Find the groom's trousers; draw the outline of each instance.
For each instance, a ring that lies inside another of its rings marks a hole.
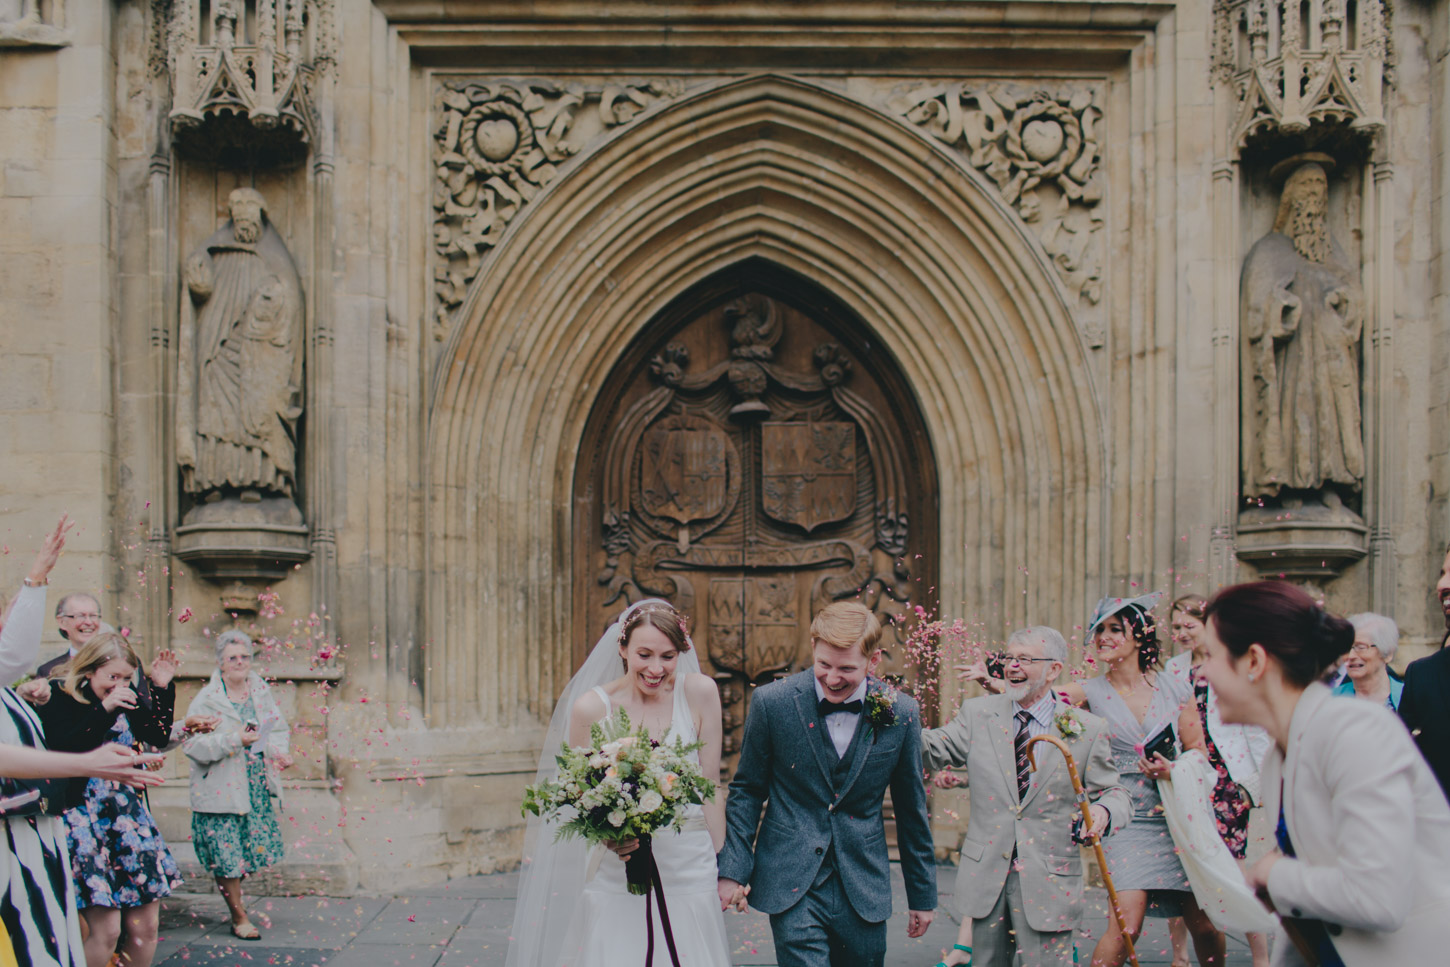
[[[778,967],[882,967],[886,950],[887,933],[885,921],[873,922],[860,918],[847,897],[831,850],[808,892],[793,906],[781,913],[770,916]]]
[[[1001,894],[987,918],[972,920],[973,967],[1017,967],[1016,953],[1021,952],[1021,967],[1068,967],[1072,966],[1075,929],[1041,933],[1031,928],[1026,920],[1019,874],[1014,871],[1008,873]]]

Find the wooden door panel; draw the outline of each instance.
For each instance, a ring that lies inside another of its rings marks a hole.
[[[588,569],[575,594],[584,621],[579,640],[590,642],[627,603],[649,595],[667,598],[689,615],[702,666],[722,687],[727,775],[733,768],[751,688],[809,666],[809,623],[816,612],[834,600],[860,598],[886,623],[884,674],[909,684],[909,672],[892,619],[905,619],[931,582],[918,565],[929,557],[935,526],[934,469],[913,401],[889,361],[861,335],[861,326],[809,288],[775,281],[765,285],[736,284],[733,291],[715,291],[666,313],[614,371],[591,418],[576,479],[576,554]]]

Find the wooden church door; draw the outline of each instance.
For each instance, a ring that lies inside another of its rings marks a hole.
[[[658,318],[611,375],[586,431],[575,487],[576,614],[581,615],[576,662],[620,610],[640,597],[666,597],[687,615],[703,670],[719,682],[724,710],[726,774],[732,771],[752,688],[810,666],[809,625],[815,613],[834,600],[859,599],[873,608],[885,627],[883,675],[911,686],[902,624],[932,591],[936,513],[935,466],[913,398],[887,355],[844,310],[809,284],[763,269],[700,287]]]

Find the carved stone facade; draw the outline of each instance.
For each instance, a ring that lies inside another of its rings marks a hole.
[[[182,704],[212,670],[214,635],[236,626],[258,635],[295,730],[287,864],[273,884],[335,892],[388,889],[517,863],[519,807],[555,697],[610,613],[641,593],[666,593],[687,608],[737,735],[753,685],[800,666],[803,624],[824,600],[859,594],[883,615],[960,617],[988,642],[1029,621],[1074,632],[1099,596],[1142,586],[1207,591],[1229,580],[1281,573],[1314,584],[1336,610],[1391,613],[1404,631],[1403,662],[1438,642],[1442,618],[1426,593],[1450,532],[1450,204],[1440,183],[1450,149],[1450,21],[1443,2],[1203,0],[1026,4],[809,0],[788,4],[627,3],[373,0],[0,0],[0,497],[0,541],[19,554],[62,509],[83,523],[54,578],[57,592],[91,589],[144,655],[171,646],[183,656]],[[1265,419],[1252,408],[1257,332],[1242,305],[1246,261],[1274,230],[1286,179],[1310,155],[1321,155],[1334,285],[1301,299],[1298,279],[1268,290],[1314,304],[1271,342],[1286,362],[1318,320],[1341,337],[1295,386],[1331,385],[1343,465],[1270,493],[1243,453]],[[249,395],[218,425],[267,423],[266,461],[225,482],[197,456],[198,365],[235,351]],[[294,270],[223,297],[186,263],[217,245],[237,191],[257,193]],[[184,763],[151,798],[183,861],[189,821]],[[193,341],[210,306],[238,338],[223,351]],[[940,792],[940,846],[955,846],[960,792]],[[246,520],[242,497],[287,514],[270,532]],[[896,626],[891,671],[930,691],[906,655]],[[939,692],[948,712],[960,695],[949,670]]]

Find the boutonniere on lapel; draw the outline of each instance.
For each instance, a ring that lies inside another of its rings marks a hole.
[[[1068,708],[1056,715],[1054,721],[1057,730],[1064,739],[1071,739],[1084,733],[1084,725],[1073,709]]]
[[[884,730],[896,722],[895,704],[896,692],[891,686],[883,681],[873,679],[865,698],[865,713],[868,724],[873,729],[873,741],[876,730]]]

